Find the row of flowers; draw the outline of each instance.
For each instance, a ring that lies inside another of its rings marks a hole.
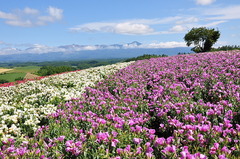
[[[33,137],[27,138],[22,142],[13,139],[9,139],[2,143],[0,156],[3,158],[8,157],[31,158],[109,158],[113,159],[130,158],[166,158],[195,159],[218,158],[222,159],[229,158],[240,158],[240,93],[240,51],[232,51],[230,52],[221,52],[175,56],[138,61],[124,68],[95,85],[86,88],[84,93],[78,98],[72,99],[65,103],[59,105],[56,111],[47,117],[49,122],[37,130]]]
[[[46,116],[56,111],[58,103],[65,102],[73,97],[74,98],[79,97],[84,92],[84,88],[89,86],[93,86],[97,82],[102,80],[108,75],[120,69],[125,67],[131,63],[121,63],[113,65],[98,67],[87,69],[80,71],[66,73],[42,78],[32,81],[21,81],[11,86],[5,87],[0,87],[0,140],[6,140],[7,138],[18,137],[16,138],[22,137],[26,135],[31,136],[37,129],[40,126],[47,123]]]

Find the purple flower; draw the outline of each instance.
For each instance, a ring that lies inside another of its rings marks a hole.
[[[163,146],[165,143],[165,138],[161,137],[162,138],[158,138],[155,140],[154,147],[156,147],[160,145]]]
[[[146,152],[147,153],[152,153],[154,151],[152,147],[147,147]]]
[[[99,132],[101,133],[97,133],[96,137],[97,135],[97,141],[99,142],[104,141],[108,141],[109,136],[108,132],[103,133]]]
[[[165,149],[161,151],[166,154],[171,153],[175,153],[176,151],[176,146],[175,145],[169,146],[171,145],[167,145],[167,147],[163,148]]]
[[[189,137],[188,135],[188,140],[193,141],[195,141],[194,137],[191,135]]]
[[[221,159],[226,159],[228,158],[224,155],[226,154],[221,154],[223,155],[219,155],[218,158]]]
[[[65,139],[65,136],[61,136],[56,139],[61,142],[62,141]]]
[[[133,138],[133,142],[136,144],[140,144],[141,143],[143,139],[137,138]]]
[[[123,149],[121,148],[117,148],[117,150],[116,150],[119,155],[123,153]]]
[[[140,154],[142,152],[142,148],[140,147],[138,147],[136,153],[136,154]]]
[[[111,142],[111,146],[116,147],[117,143],[119,143],[119,140],[117,139],[112,139]]]
[[[132,145],[127,145],[125,149],[124,150],[128,152],[130,152],[131,146]]]

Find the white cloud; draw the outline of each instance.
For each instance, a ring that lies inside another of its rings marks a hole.
[[[206,27],[214,27],[219,25],[219,24],[227,22],[228,21],[221,20],[223,21],[214,21],[210,23],[203,25]]]
[[[207,19],[214,20],[225,20],[236,19],[240,19],[240,5],[234,5],[236,6],[232,6],[223,8],[213,8],[209,10],[207,10],[205,11],[205,15],[207,15],[214,16]]]
[[[18,10],[12,13],[8,13],[0,11],[0,19],[5,19],[5,23],[9,25],[16,26],[27,27],[31,27],[43,25],[47,25],[49,23],[53,23],[53,22],[61,20],[63,16],[63,11],[64,10],[53,7],[49,7],[47,10],[47,12],[48,14],[44,16],[40,14],[39,10],[26,7],[26,8],[22,10]]]
[[[31,23],[33,22],[29,20],[25,20],[15,19],[17,20],[6,21],[6,25],[7,24],[14,26],[29,27],[31,27],[35,24]]]
[[[26,7],[23,11],[25,14],[38,14],[40,12],[38,10]]]
[[[209,5],[213,3],[214,2],[216,1],[214,0],[196,0],[196,4],[201,5]]]
[[[181,32],[183,32],[187,30],[188,28],[185,26],[180,25],[177,25],[173,26],[170,30],[170,32],[176,33]]]
[[[187,18],[182,18],[175,23],[178,24],[182,24],[195,23],[199,21],[200,20],[196,17],[185,17]]]
[[[140,24],[134,23],[136,24],[126,23],[118,23],[120,24],[116,24],[116,26],[114,28],[114,32],[118,33],[119,34],[126,34],[141,35],[145,35],[149,34],[154,33],[154,29],[150,28],[150,26],[144,24]]]
[[[63,10],[57,8],[51,7],[50,6],[47,10],[47,12],[50,14],[47,16],[41,16],[37,18],[41,21],[39,22],[53,22],[59,20],[63,19],[62,18]]]
[[[163,24],[176,23],[176,21],[184,20],[183,19],[183,17],[176,16],[174,17],[168,17],[160,19],[138,19],[128,20],[116,22],[96,22],[83,24],[69,29],[70,31],[77,32],[104,32],[120,34],[131,35],[147,35],[160,34],[164,34],[168,32],[162,31],[156,31],[150,26],[153,25],[159,25]]]
[[[0,18],[3,19],[7,19],[11,20],[12,19],[16,19],[17,17],[18,16],[10,13],[7,13],[0,11]]]
[[[171,42],[167,42],[153,43],[145,45],[146,48],[169,48],[182,47],[186,47],[186,44],[183,42],[169,41]]]
[[[92,32],[105,32],[121,34],[138,35],[146,35],[154,33],[154,29],[152,29],[149,25],[137,23],[125,22],[119,23],[91,23],[80,25],[74,28],[70,28],[71,31],[75,31]]]

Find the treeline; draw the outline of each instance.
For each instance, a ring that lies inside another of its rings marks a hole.
[[[222,46],[217,48],[212,48],[211,52],[212,51],[222,51],[235,50],[240,50],[240,45],[224,45],[226,46]]]
[[[139,57],[130,58],[126,60],[125,61],[125,62],[134,61],[147,59],[161,57],[168,57],[168,55],[162,54],[163,55],[149,54],[143,54],[145,55],[137,56]]]
[[[18,62],[12,63],[14,62],[8,63],[0,63],[0,67],[9,68],[17,67],[34,66],[66,66],[81,67],[85,65],[86,68],[86,65],[97,66],[95,65],[100,65],[113,64],[118,62],[122,62],[126,59],[98,59],[95,60],[77,61],[55,61],[37,62]]]
[[[40,76],[46,76],[54,74],[60,74],[58,73],[73,71],[74,69],[73,67],[67,66],[44,66],[42,67],[38,70],[36,74]]]

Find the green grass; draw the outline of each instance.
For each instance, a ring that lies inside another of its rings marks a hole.
[[[33,73],[37,72],[40,68],[40,66],[27,66],[23,67],[17,67],[13,68],[14,69],[8,72],[9,73]]]
[[[10,82],[14,82],[16,78],[22,77],[23,79],[25,77],[26,73],[22,72],[24,73],[12,73],[0,74],[0,79],[2,79],[6,80]]]

